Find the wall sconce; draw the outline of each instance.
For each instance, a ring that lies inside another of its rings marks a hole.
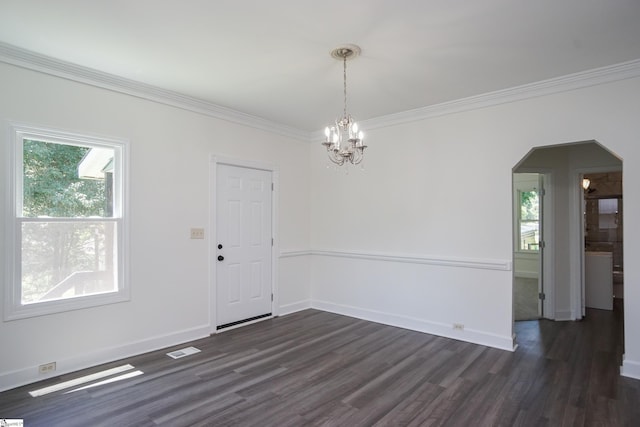
[[[588,190],[590,185],[590,179],[586,178],[583,178],[582,183],[582,187],[584,190]]]

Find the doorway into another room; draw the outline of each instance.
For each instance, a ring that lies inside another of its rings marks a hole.
[[[514,266],[513,299],[514,321],[539,319],[543,314],[543,305],[541,300],[544,296],[544,286],[541,273],[541,264],[543,247],[542,230],[543,217],[542,210],[544,199],[544,175],[537,173],[513,173],[514,198]]]
[[[612,310],[617,303],[621,307],[624,295],[623,228],[623,204],[622,171],[613,171],[612,172],[590,173],[583,174],[584,205],[584,215],[583,219],[585,268],[584,283],[585,291],[585,307],[599,309]]]
[[[623,230],[622,159],[595,140],[533,148],[513,167],[513,215],[514,265],[513,295],[514,321],[535,318],[531,309],[526,316],[520,313],[521,291],[529,283],[529,295],[533,295],[534,283],[538,279],[539,318],[555,320],[581,320],[588,314],[586,309],[615,309],[614,296],[621,302],[624,295]],[[602,306],[593,300],[594,295],[606,303]],[[537,217],[535,206],[538,202]]]

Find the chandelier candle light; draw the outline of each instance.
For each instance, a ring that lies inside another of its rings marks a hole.
[[[363,142],[363,132],[358,130],[358,125],[347,111],[347,86],[346,63],[347,59],[352,59],[360,54],[360,47],[353,45],[346,45],[336,48],[331,52],[331,56],[336,59],[343,61],[344,95],[344,107],[343,116],[337,119],[333,125],[325,128],[325,141],[321,144],[327,148],[329,159],[334,163],[340,166],[348,162],[355,165],[359,164],[363,159],[364,150],[367,146]]]

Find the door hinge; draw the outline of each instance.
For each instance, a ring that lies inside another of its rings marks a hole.
[[[544,241],[539,241],[539,247],[540,249],[544,249],[545,247],[546,246]]]
[[[272,248],[274,245],[274,238],[272,238],[271,240]]]
[[[274,191],[274,184],[272,181],[271,186],[272,191]]]
[[[545,293],[541,292],[540,294],[539,292],[539,299],[543,301],[547,298],[546,297]]]
[[[271,301],[273,302],[274,297],[272,292],[271,297]]]
[[[546,193],[545,189],[540,189],[539,192],[539,196],[543,197],[547,194]]]

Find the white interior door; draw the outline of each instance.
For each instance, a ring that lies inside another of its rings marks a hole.
[[[272,173],[268,171],[243,167],[221,164],[217,165],[216,188],[216,226],[217,248],[213,262],[217,263],[216,274],[216,326],[220,329],[271,315],[272,311],[271,255],[272,243],[271,217],[272,213]]]

